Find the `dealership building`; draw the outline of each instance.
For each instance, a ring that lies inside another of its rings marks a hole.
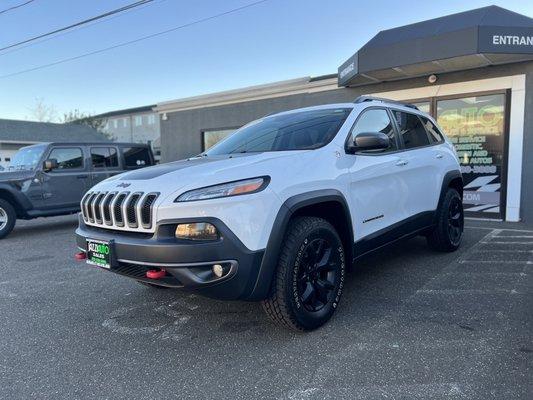
[[[170,161],[184,158],[200,153],[248,122],[274,112],[327,103],[350,102],[360,95],[371,95],[410,102],[432,115],[455,144],[460,157],[465,185],[464,203],[467,216],[533,223],[533,19],[496,6],[490,6],[379,32],[340,66],[337,74],[313,78],[303,78],[160,103],[153,109],[160,114],[162,161]]]

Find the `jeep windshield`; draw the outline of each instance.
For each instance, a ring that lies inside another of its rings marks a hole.
[[[34,170],[37,166],[47,145],[36,145],[22,148],[13,156],[7,169],[8,170]]]
[[[245,126],[203,154],[207,156],[254,152],[264,152],[314,149],[324,146],[332,140],[352,110],[351,108],[330,108],[324,109],[294,112],[262,118]]]

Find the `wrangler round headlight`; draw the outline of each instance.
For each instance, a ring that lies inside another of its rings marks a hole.
[[[175,235],[176,239],[197,240],[219,240],[219,235],[218,231],[214,225],[207,223],[199,222],[201,223],[196,223],[178,224],[176,228]]]

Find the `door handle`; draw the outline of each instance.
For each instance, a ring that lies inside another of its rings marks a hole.
[[[88,175],[79,175],[78,174],[77,179],[84,179],[88,178]]]
[[[406,160],[400,160],[395,164],[398,166],[404,166],[408,164],[408,161]]]
[[[443,154],[440,154],[440,153],[436,155],[437,160],[438,159],[442,159],[443,158]]]

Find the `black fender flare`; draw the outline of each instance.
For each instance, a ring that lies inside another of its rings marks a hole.
[[[22,193],[13,188],[10,184],[4,183],[0,183],[0,197],[11,202],[16,202],[12,205],[18,210],[17,216],[26,216],[28,210],[32,210],[33,206],[29,199]],[[3,196],[2,193],[7,193],[7,196]]]
[[[441,187],[439,199],[437,208],[437,212],[441,207],[444,196],[450,184],[453,180],[460,179],[461,183],[461,189],[463,185],[463,180],[461,172],[458,170],[451,170],[453,171],[448,171],[443,178],[443,181]]]
[[[255,283],[248,300],[260,300],[264,299],[268,296],[271,285],[276,269],[281,246],[290,220],[294,213],[303,208],[308,206],[326,202],[338,202],[342,207],[347,219],[350,237],[351,245],[346,251],[349,256],[348,259],[354,258],[351,256],[353,249],[353,228],[350,210],[347,202],[344,196],[340,191],[333,189],[328,189],[324,190],[317,190],[296,195],[286,200],[281,206],[275,219]]]

